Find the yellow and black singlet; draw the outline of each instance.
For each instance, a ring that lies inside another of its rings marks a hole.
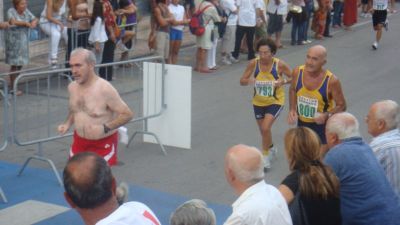
[[[322,113],[331,111],[334,107],[334,103],[333,99],[329,98],[328,93],[328,88],[329,81],[333,75],[329,70],[326,70],[325,76],[319,87],[313,90],[310,90],[305,87],[303,83],[304,65],[299,67],[299,73],[297,77],[296,85],[297,107],[298,117],[300,121],[307,122],[314,122],[314,119],[316,112]]]
[[[259,63],[259,59],[257,56],[256,60],[256,64],[254,72],[255,83],[254,86],[254,96],[252,101],[253,105],[258,106],[268,106],[274,104],[283,105],[285,100],[285,93],[283,87],[275,88],[275,83],[280,77],[278,70],[279,59],[273,58],[272,66],[270,71],[261,71]]]

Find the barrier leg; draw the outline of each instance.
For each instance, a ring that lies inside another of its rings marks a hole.
[[[39,143],[38,148],[38,155],[32,156],[27,159],[21,168],[18,174],[18,176],[21,176],[24,170],[30,161],[30,160],[35,159],[41,161],[47,162],[51,167],[61,187],[62,185],[63,187],[63,181],[62,183],[61,177],[58,172],[54,164],[51,160],[47,158],[42,156],[41,151],[41,143]]]
[[[6,204],[8,202],[6,197],[1,187],[0,188],[0,196],[3,200]]]
[[[163,145],[158,137],[155,133],[144,131],[136,131],[131,137],[128,142],[127,146],[128,148],[130,143],[136,135],[137,134],[145,134],[153,136],[156,140],[156,141],[159,145],[164,155],[167,155],[167,153]]]

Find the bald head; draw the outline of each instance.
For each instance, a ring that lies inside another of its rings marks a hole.
[[[250,185],[258,182],[264,178],[263,163],[263,157],[261,153],[257,148],[248,146],[246,145],[240,144],[232,147],[227,151],[225,159],[225,169],[231,170],[236,179],[243,183],[250,184]]]
[[[309,52],[312,52],[318,55],[324,59],[325,61],[327,57],[327,51],[325,47],[321,45],[314,45],[316,46],[312,46],[309,50]]]
[[[339,140],[342,140],[348,138],[360,136],[359,131],[359,124],[356,118],[351,114],[347,112],[340,112],[342,113],[337,113],[328,119],[326,126],[326,132],[328,133],[332,133],[337,135]]]
[[[106,161],[101,157],[94,153],[88,152],[84,152],[73,156],[68,162],[64,170],[63,176],[65,192],[74,204],[78,207],[84,209],[92,209],[104,203],[112,197],[112,188],[113,178],[110,167],[108,166]]]

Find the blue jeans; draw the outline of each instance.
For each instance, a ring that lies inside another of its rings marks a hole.
[[[334,26],[336,25],[341,26],[341,15],[343,11],[343,7],[344,3],[339,1],[334,1],[333,4],[333,8],[334,12],[332,25]]]
[[[308,40],[308,32],[310,23],[310,19],[312,14],[314,10],[314,8],[313,1],[309,0],[310,1],[305,1],[305,6],[307,14],[307,16],[306,20],[303,25],[303,38],[305,41]]]
[[[297,17],[293,17],[292,23],[291,38],[291,44],[293,45],[297,43],[297,44],[301,44],[304,40],[304,26],[305,22],[298,19],[295,18]],[[297,40],[296,37],[296,32],[297,34]]]

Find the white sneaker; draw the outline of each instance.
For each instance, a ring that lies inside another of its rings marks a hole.
[[[386,19],[385,23],[383,25],[386,31],[390,30],[389,29],[388,25],[389,27],[389,21]]]
[[[224,56],[222,59],[222,63],[226,65],[230,65],[233,63],[228,59],[229,58]]]
[[[230,53],[229,55],[229,60],[233,63],[238,63],[239,61],[239,59],[234,58]]]
[[[264,157],[264,169],[270,169],[271,167],[271,165],[269,155],[265,156]]]
[[[120,39],[116,44],[117,47],[120,51],[125,52],[129,51],[129,50],[125,45],[125,43],[124,45]]]
[[[121,182],[116,189],[116,197],[119,204],[120,205],[121,205],[126,202],[127,202],[129,195],[129,187],[126,182]]]
[[[269,153],[268,158],[269,156],[270,161],[278,159],[277,158],[277,153],[278,151],[276,147],[274,145],[273,147],[269,149]]]
[[[378,48],[378,43],[375,41],[372,45],[373,50],[377,50]]]

